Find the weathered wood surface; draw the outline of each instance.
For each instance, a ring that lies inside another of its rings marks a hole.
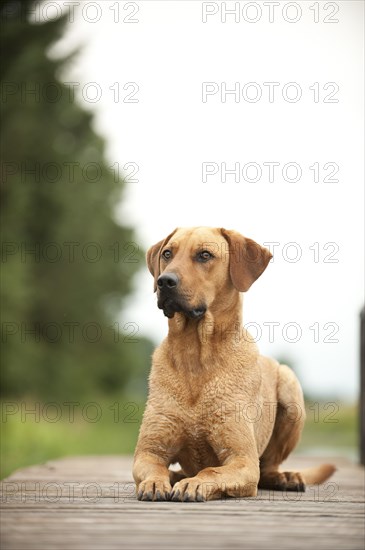
[[[321,459],[294,457],[288,462],[288,468],[299,469],[320,462],[331,462],[337,464],[338,470],[330,481],[323,485],[310,487],[305,494],[261,491],[256,498],[207,502],[203,503],[137,502],[131,475],[132,458],[128,457],[105,456],[67,458],[19,470],[2,482],[2,550],[54,550],[175,549],[180,548],[218,549],[323,550],[362,550],[364,546],[364,470],[344,459]]]

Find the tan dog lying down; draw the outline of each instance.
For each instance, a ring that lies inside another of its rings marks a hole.
[[[305,483],[321,483],[333,473],[334,467],[328,464],[301,472],[279,472],[279,466],[294,448],[300,437],[305,418],[302,390],[294,373],[286,366],[260,355],[254,342],[242,325],[242,302],[240,292],[245,292],[264,271],[272,257],[269,251],[234,231],[199,227],[187,229],[178,229],[150,248],[147,254],[148,267],[154,278],[159,307],[169,319],[169,335],[155,351],[150,377],[149,395],[136,449],[133,472],[140,500],[202,501],[226,497],[248,497],[257,495],[257,487],[274,489],[305,491]],[[172,473],[168,466],[178,462],[182,470]]]

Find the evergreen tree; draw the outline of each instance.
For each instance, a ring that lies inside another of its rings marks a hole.
[[[52,59],[46,54],[49,47],[62,36],[66,23],[65,17],[39,24],[32,24],[27,14],[34,2],[5,0],[1,5],[2,41],[1,89],[2,93],[1,207],[2,225],[2,301],[3,393],[14,397],[26,394],[50,399],[79,398],[96,391],[111,392],[122,388],[133,371],[148,368],[151,344],[136,333],[137,343],[119,335],[115,321],[126,295],[130,292],[133,275],[143,264],[143,255],[136,243],[132,228],[120,225],[114,218],[115,206],[121,199],[124,184],[107,165],[104,154],[104,142],[92,128],[93,116],[79,105],[67,85],[61,82],[58,76],[69,59]],[[128,332],[139,330],[136,325],[129,325]]]

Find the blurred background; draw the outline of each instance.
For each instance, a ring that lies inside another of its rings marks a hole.
[[[6,0],[1,3],[2,33],[1,93],[2,97],[1,205],[2,223],[2,418],[1,476],[22,466],[65,455],[133,453],[145,401],[151,352],[166,333],[167,323],[155,303],[150,276],[144,262],[145,250],[177,226],[206,225],[231,227],[274,249],[274,261],[245,298],[244,320],[256,337],[261,351],[287,363],[297,372],[305,391],[308,420],[298,452],[358,456],[359,342],[363,271],[362,61],[362,2],[338,2],[338,21],[327,25],[321,2],[317,14],[309,10],[307,2],[299,2],[302,17],[292,25],[283,16],[281,2],[273,23],[265,12],[254,25],[235,15],[221,19],[222,2],[212,2],[204,20],[204,2],[42,2]],[[257,82],[265,93],[264,82],[278,82],[278,95],[274,101],[245,102],[229,95],[221,101],[222,82],[229,90],[237,83]],[[263,167],[265,162],[280,163],[274,182],[265,173],[259,182],[222,174],[222,162],[228,169],[254,162]],[[283,101],[282,86],[295,81],[304,92],[300,102]],[[281,167],[290,162],[300,165],[303,174],[296,183],[283,177]],[[202,82],[213,82],[220,92],[202,101]],[[329,82],[338,84],[338,103],[325,103]],[[326,163],[339,167],[335,178],[327,178]],[[218,171],[203,178],[205,162]],[[313,84],[318,83],[319,100],[313,101]],[[311,166],[318,162],[318,178]]]

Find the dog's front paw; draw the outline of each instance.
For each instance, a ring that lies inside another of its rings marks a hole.
[[[170,500],[171,487],[170,483],[165,480],[148,479],[141,482],[138,487],[138,491],[137,496],[138,500],[147,501],[165,501]]]
[[[203,481],[197,477],[187,478],[175,483],[170,497],[172,501],[197,502],[202,502],[207,500],[207,496],[204,485]]]

